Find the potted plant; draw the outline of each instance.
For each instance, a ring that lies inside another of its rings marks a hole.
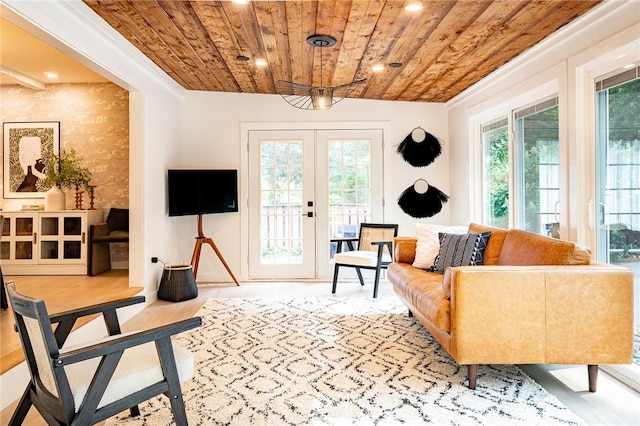
[[[89,184],[92,176],[88,168],[81,166],[81,159],[73,148],[68,151],[62,150],[60,154],[52,154],[45,170],[47,181],[52,187],[45,196],[45,210],[64,210],[66,206],[65,194],[63,190],[75,187],[77,192],[81,186],[89,191]]]

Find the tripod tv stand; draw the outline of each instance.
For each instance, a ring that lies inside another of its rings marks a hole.
[[[202,221],[202,214],[198,214],[198,236],[196,237],[196,241],[192,258],[191,263],[193,268],[194,278],[196,278],[200,259],[201,249],[203,244],[209,244],[213,249],[216,254],[230,275],[237,286],[241,285],[240,284],[212,239],[207,237],[203,234]]]

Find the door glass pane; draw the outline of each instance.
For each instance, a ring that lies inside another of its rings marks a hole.
[[[617,264],[632,269],[635,275],[634,286],[634,319],[635,325],[634,364],[640,364],[640,78],[636,78],[621,84],[597,92],[597,123],[596,196],[597,208],[596,212],[598,229],[596,245],[597,259],[604,262]]]
[[[16,218],[16,236],[29,236],[33,234],[33,228],[34,222],[33,224],[34,218]]]
[[[33,243],[29,241],[16,241],[15,245],[16,249],[15,255],[15,259],[24,260],[28,260],[33,259]]]
[[[0,242],[0,259],[10,259],[10,242],[6,242],[2,241],[4,242]]]
[[[82,217],[64,217],[64,235],[81,235],[82,229]]]
[[[483,192],[483,222],[489,226],[504,228],[509,228],[509,150],[508,125],[507,118],[502,119],[482,126],[483,162],[482,170]]]
[[[41,220],[41,228],[40,233],[47,236],[58,235],[59,231],[58,230],[58,217],[42,217]]]
[[[58,241],[41,241],[41,253],[40,255],[41,259],[58,259]]]
[[[303,141],[260,141],[260,168],[261,238],[260,264],[302,264],[303,255],[301,242],[303,237],[302,227],[303,169],[302,165],[303,147]]]
[[[77,241],[66,241],[63,243],[64,247],[64,259],[81,259],[81,242]]]
[[[9,236],[11,233],[11,223],[10,219],[4,219],[2,225],[2,236]]]
[[[371,194],[371,140],[334,139],[327,142],[328,156],[329,219],[329,239],[336,238],[352,238],[356,236],[360,222],[370,222],[372,217]],[[336,250],[336,243],[330,243],[330,258],[332,258]]]
[[[515,112],[515,134],[516,220],[516,227],[545,235],[556,236],[558,222],[557,211],[559,200],[559,133],[557,97],[549,100]]]

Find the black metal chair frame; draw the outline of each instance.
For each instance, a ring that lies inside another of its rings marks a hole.
[[[145,298],[140,296],[108,302],[49,316],[44,301],[17,293],[14,282],[7,282],[7,288],[16,323],[15,328],[19,332],[31,378],[29,383],[9,423],[10,426],[22,424],[31,406],[35,406],[47,423],[53,425],[88,425],[97,423],[129,408],[132,416],[139,415],[138,404],[162,393],[169,397],[176,425],[188,425],[170,336],[201,326],[201,318],[197,317],[143,331],[112,338],[106,341],[61,353],[60,349],[68,337],[78,319],[89,315],[102,314],[109,336],[121,335],[116,309],[144,302]],[[98,406],[125,349],[154,341],[165,379],[103,407]],[[64,368],[72,368],[72,364],[93,358],[102,358],[81,407],[75,407],[74,400]],[[41,380],[33,347],[25,325],[25,318],[38,320],[43,340],[48,351],[48,361],[51,365],[59,397],[48,391]]]
[[[364,286],[364,281],[360,269],[375,270],[373,297],[377,298],[378,294],[380,273],[382,269],[386,269],[390,262],[383,261],[384,248],[387,247],[389,254],[393,256],[393,241],[372,241],[371,244],[377,247],[377,264],[374,266],[365,266],[340,263],[336,262],[334,268],[334,272],[332,288],[332,294],[336,294],[338,276],[340,267],[350,267],[355,269],[361,285]],[[371,228],[394,229],[394,237],[397,237],[398,228],[397,224],[361,223],[358,237],[350,238],[339,238],[331,239],[330,242],[337,242],[336,253],[341,253],[343,249],[343,244],[346,244],[349,251],[355,251],[354,243],[358,242],[358,249],[362,246],[363,228]]]

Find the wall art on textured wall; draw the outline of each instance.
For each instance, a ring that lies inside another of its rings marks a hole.
[[[414,167],[423,167],[432,163],[441,153],[442,148],[440,142],[436,137],[417,126],[399,145],[396,151],[401,154],[404,160]]]
[[[417,218],[421,218],[430,217],[440,212],[444,204],[448,201],[449,197],[437,188],[431,185],[425,179],[418,179],[414,184],[403,191],[398,200],[398,204],[402,209],[406,213],[412,217]]]
[[[43,198],[45,192],[52,187],[46,181],[45,165],[49,163],[52,154],[58,154],[60,147],[60,122],[3,122],[3,129],[3,172],[3,186],[4,198]]]

